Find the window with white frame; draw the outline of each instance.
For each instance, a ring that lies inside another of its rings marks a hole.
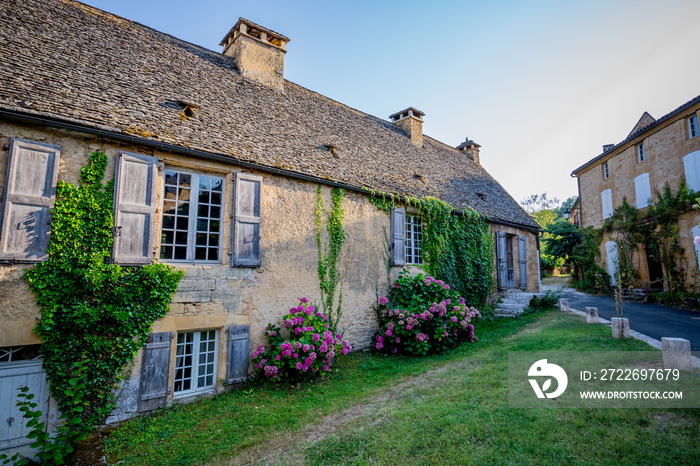
[[[217,345],[217,330],[205,330],[178,334],[177,339],[174,390],[175,395],[184,395],[211,390],[215,385],[215,376]]]
[[[166,169],[165,172],[161,237],[160,258],[165,260],[221,262],[221,252],[224,178]]]
[[[695,116],[690,117],[688,121],[689,127],[689,138],[693,138],[699,135],[700,133],[698,126],[698,120],[697,115],[693,115]]]
[[[606,162],[603,165],[603,179],[608,179],[610,175],[609,164],[610,163]]]
[[[640,143],[637,147],[638,162],[643,162],[645,159],[645,150],[644,143]]]
[[[419,216],[406,215],[405,228],[406,264],[422,264],[421,250],[422,232],[422,222]]]

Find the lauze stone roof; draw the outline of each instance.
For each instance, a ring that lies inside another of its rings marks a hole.
[[[151,140],[217,154],[266,167],[271,167],[373,190],[407,196],[435,196],[462,210],[468,206],[493,219],[536,228],[537,224],[485,170],[458,151],[427,136],[419,149],[394,123],[360,112],[286,80],[284,94],[241,78],[231,58],[175,38],[139,24],[80,3],[67,0],[0,0],[0,109],[27,113],[118,133],[128,133]]]

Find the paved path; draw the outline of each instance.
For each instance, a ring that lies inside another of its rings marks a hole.
[[[629,302],[625,301],[623,308],[624,316],[630,320],[630,329],[659,340],[663,337],[685,338],[691,342],[691,351],[700,351],[700,312],[696,312],[645,303]],[[570,307],[580,310],[585,312],[585,307],[597,307],[599,317],[609,320],[615,313],[615,303],[614,298],[591,295],[573,290],[565,287],[562,297],[568,298]],[[554,289],[557,287],[549,286],[545,282],[543,289]]]

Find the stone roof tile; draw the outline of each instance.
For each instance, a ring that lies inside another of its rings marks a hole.
[[[5,66],[0,67],[0,108],[33,113],[111,131],[128,133],[174,145],[216,153],[263,166],[284,168],[307,175],[403,196],[435,196],[460,209],[470,207],[494,219],[537,228],[537,224],[484,169],[453,148],[426,136],[420,149],[394,124],[351,108],[286,80],[284,94],[241,78],[231,59],[129,20],[71,0],[0,0],[0,55]],[[183,118],[178,107],[184,101],[198,105],[191,118]],[[327,148],[328,144],[336,147],[335,157]]]

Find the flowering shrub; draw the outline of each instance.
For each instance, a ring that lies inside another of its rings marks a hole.
[[[476,338],[472,319],[481,317],[478,310],[467,305],[464,299],[443,282],[422,274],[413,277],[404,271],[392,286],[389,298],[383,296],[379,301],[382,319],[380,330],[375,339],[374,345],[377,350],[393,354],[403,354],[422,355],[440,352],[453,347],[464,341],[473,342]],[[396,308],[391,309],[390,303]]]
[[[346,340],[342,340],[340,335],[333,335],[331,331],[327,316],[317,312],[314,306],[308,303],[308,299],[303,297],[299,306],[290,309],[289,314],[283,317],[283,329],[272,324],[268,324],[267,336],[269,344],[259,346],[253,353],[253,361],[256,370],[267,378],[276,381],[297,381],[304,380],[317,376],[323,376],[333,365],[339,355],[346,355],[353,348]],[[285,339],[284,333],[288,335]]]

